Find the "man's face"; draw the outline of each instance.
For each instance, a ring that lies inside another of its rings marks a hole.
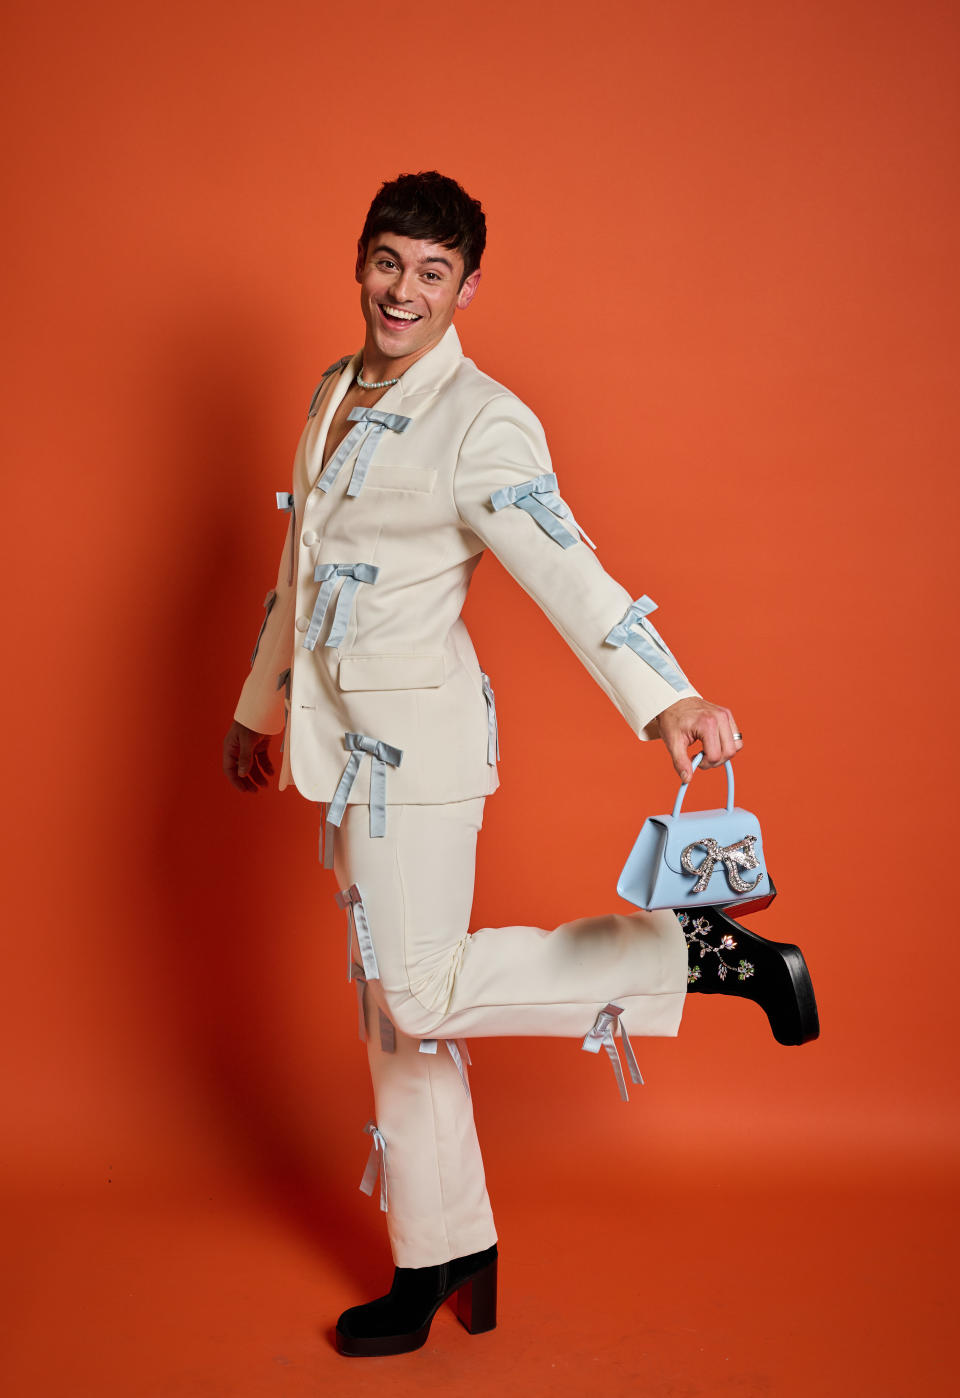
[[[364,256],[362,246],[358,250],[356,276],[361,288],[361,305],[367,328],[367,347],[375,346],[381,355],[388,359],[416,358],[438,343],[452,322],[455,311],[470,305],[481,274],[478,268],[461,286],[465,264],[460,253],[442,245],[387,232],[372,236]]]

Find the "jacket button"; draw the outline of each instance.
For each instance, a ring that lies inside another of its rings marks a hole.
[[[302,534],[302,542],[304,545],[311,546],[317,542],[317,537],[314,531],[308,530]]]
[[[306,631],[309,626],[309,617],[302,616],[296,619],[296,630],[301,633]]]

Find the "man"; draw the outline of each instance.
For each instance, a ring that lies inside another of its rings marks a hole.
[[[476,843],[485,797],[496,790],[498,746],[493,693],[459,615],[483,548],[490,547],[549,617],[642,740],[663,739],[682,781],[691,778],[690,744],[701,741],[705,768],[732,758],[743,744],[731,710],[701,698],[653,627],[644,625],[642,645],[623,644],[637,618],[632,596],[604,572],[590,542],[558,492],[541,426],[529,408],[464,357],[452,321],[476,296],[486,232],[483,211],[454,181],[433,172],[400,177],[380,188],[359,239],[356,272],[366,330],[362,351],[331,366],[313,396],[295,460],[293,490],[276,498],[290,517],[277,580],[224,749],[224,770],[239,790],[256,792],[273,772],[267,736],[284,729],[281,788],[291,783],[324,810],[323,857],[336,870],[377,1107],[363,1189],[379,1186],[396,1268],[390,1294],[341,1315],[336,1340],[343,1354],[393,1354],[422,1345],[437,1307],[455,1291],[471,1331],[495,1324],[496,1237],[472,1115],[465,1035],[562,1035],[608,1050],[623,1084],[614,1038],[618,1030],[632,1075],[638,1079],[628,1034],[676,1035],[688,984],[688,939],[672,911],[580,919],[552,930],[508,926],[469,933]]]

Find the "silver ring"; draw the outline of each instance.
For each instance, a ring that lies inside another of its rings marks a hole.
[[[735,730],[732,735],[735,740],[743,740],[743,734]]]

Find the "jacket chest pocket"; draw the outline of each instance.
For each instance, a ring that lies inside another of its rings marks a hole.
[[[437,470],[414,465],[401,465],[381,463],[374,460],[369,467],[363,489],[377,489],[397,491],[428,492],[433,491],[437,477]]]

